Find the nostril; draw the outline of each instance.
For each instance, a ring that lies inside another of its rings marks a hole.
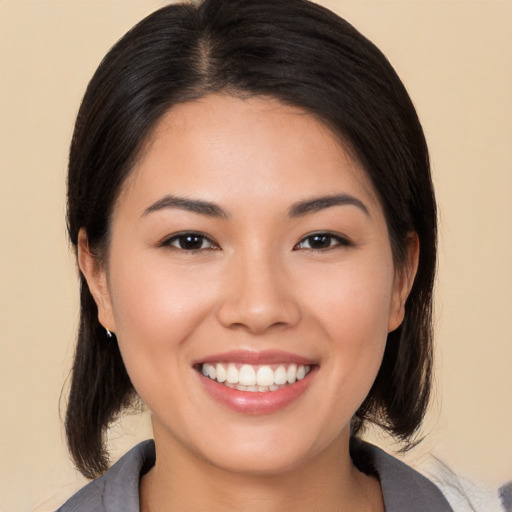
[[[253,334],[261,334],[269,330],[284,329],[297,325],[301,318],[299,306],[293,300],[283,298],[282,300],[268,301],[265,303],[254,304],[242,299],[230,301],[226,301],[217,311],[217,317],[222,325],[233,330],[246,331]]]

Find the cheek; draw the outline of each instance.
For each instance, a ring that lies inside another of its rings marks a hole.
[[[191,272],[159,261],[147,262],[131,261],[129,255],[117,260],[118,264],[111,277],[112,303],[116,326],[116,333],[123,358],[129,374],[136,388],[140,392],[137,382],[146,387],[146,382],[157,383],[157,376],[164,382],[172,368],[177,368],[188,356],[189,346],[187,342],[193,335],[198,325],[204,324],[205,320],[211,312],[216,295],[214,278],[205,276],[201,271]]]
[[[321,269],[311,274],[307,294],[311,298],[307,301],[311,309],[311,314],[320,319],[322,323],[331,333],[333,337],[341,342],[344,340],[357,339],[358,345],[370,343],[377,338],[386,338],[392,298],[394,276],[392,263],[378,259],[368,263],[364,261],[356,265],[341,265],[335,268]]]
[[[117,259],[118,263],[111,276],[111,284],[113,307],[117,328],[120,333],[130,334],[128,328],[147,333],[150,341],[153,337],[158,338],[162,331],[176,333],[177,339],[181,330],[186,331],[197,319],[205,314],[205,305],[210,303],[213,295],[215,280],[214,276],[208,276],[199,268],[192,269],[169,264],[164,255],[157,258],[135,258],[128,255]]]
[[[355,411],[363,400],[372,385],[381,364],[387,338],[389,313],[393,286],[393,264],[382,264],[340,267],[335,273],[331,267],[328,280],[319,275],[311,281],[317,285],[309,288],[311,298],[309,316],[314,319],[324,332],[325,348],[329,355],[326,359],[326,365],[337,383],[336,388],[343,391],[344,396],[340,396],[340,400],[353,400],[352,407]],[[318,286],[323,282],[329,286]]]

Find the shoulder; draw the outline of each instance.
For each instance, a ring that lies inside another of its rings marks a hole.
[[[355,441],[353,445],[353,456],[355,464],[362,470],[366,472],[371,471],[380,479],[385,506],[387,512],[404,512],[412,510],[416,512],[454,512],[449,503],[437,486],[424,476],[399,460],[373,445],[360,441]]]
[[[153,440],[147,440],[137,445],[122,457],[102,476],[86,485],[61,506],[56,512],[117,512],[121,510],[125,512],[139,512],[139,485],[140,477],[154,465],[155,459],[155,450]]]
[[[512,512],[512,480],[503,486],[498,490],[499,494],[503,507],[506,512]]]

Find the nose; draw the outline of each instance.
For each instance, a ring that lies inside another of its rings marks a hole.
[[[230,263],[223,285],[223,299],[217,311],[218,319],[223,326],[232,329],[244,330],[252,334],[262,334],[271,329],[282,329],[296,325],[300,321],[301,315],[299,303],[293,292],[293,285],[287,276],[289,275],[276,260],[268,254],[250,257],[240,256]]]

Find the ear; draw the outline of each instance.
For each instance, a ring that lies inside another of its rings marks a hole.
[[[116,330],[110,293],[108,287],[108,282],[105,268],[93,254],[90,248],[85,230],[83,228],[79,230],[77,253],[79,267],[87,282],[90,291],[97,305],[99,322],[108,330],[114,332]]]
[[[412,288],[417,271],[419,258],[419,239],[416,232],[412,232],[407,235],[406,242],[406,253],[404,262],[395,272],[393,291],[390,310],[388,326],[388,333],[399,327],[403,321],[405,314],[405,303]]]

